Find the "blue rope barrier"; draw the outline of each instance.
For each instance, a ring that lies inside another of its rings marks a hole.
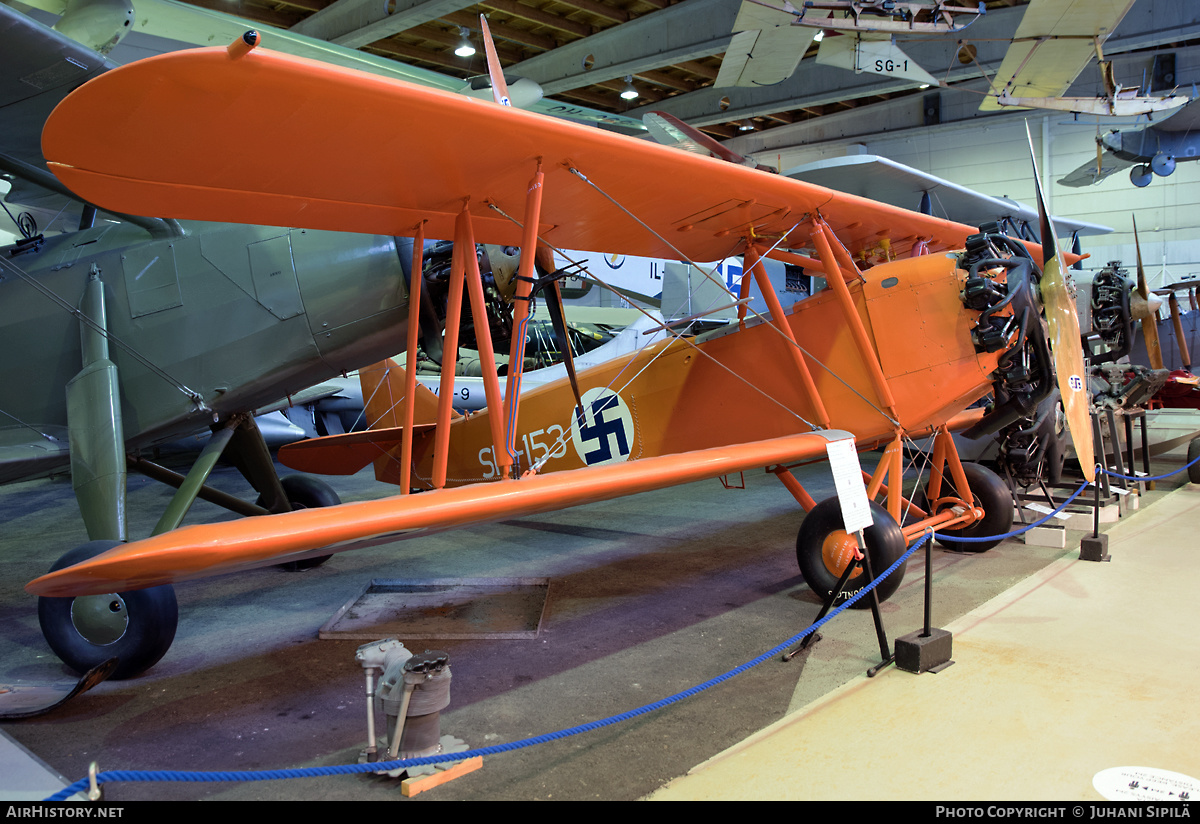
[[[1085,481],[1064,503],[1042,518],[1019,529],[997,536],[971,538],[967,537],[953,536],[953,541],[970,542],[985,542],[994,541],[998,538],[1002,540],[1019,535],[1044,523],[1049,519],[1060,512],[1094,482]],[[1113,478],[1135,481],[1152,481],[1163,480],[1188,469],[1195,464],[1200,463],[1200,456],[1194,459],[1178,469],[1163,475],[1142,477],[1120,475],[1097,464],[1096,471]]]
[[[712,688],[778,655],[797,644],[869,593],[893,572],[930,538],[931,534],[926,533],[880,575],[823,618],[765,653],[708,681],[652,703],[623,713],[562,730],[508,743],[455,753],[383,762],[322,767],[251,771],[165,771],[119,770],[100,772],[94,777],[97,785],[113,782],[187,782],[191,783],[274,780],[307,777],[383,772],[412,767],[465,760],[475,757],[509,752],[607,727],[671,705]],[[45,799],[45,801],[63,801],[76,793],[88,790],[92,779],[84,777]]]
[[[820,620],[763,654],[708,681],[650,704],[602,719],[562,730],[513,742],[456,753],[392,761],[322,767],[251,771],[159,771],[117,770],[98,773],[94,778],[97,785],[113,782],[151,782],[170,781],[195,783],[202,782],[259,781],[307,777],[384,772],[411,767],[465,760],[476,757],[514,751],[596,730],[647,714],[703,692],[732,678],[791,648],[868,594],[936,534],[930,529],[881,574]],[[985,542],[1014,537],[1040,525],[1060,512],[1084,491],[1092,482],[1086,481],[1057,508],[1037,521],[999,536],[977,537],[953,537],[954,541]],[[92,779],[85,777],[49,797],[45,801],[62,801],[89,788]],[[1151,478],[1128,478],[1098,466],[1096,470],[1113,477],[1129,480],[1160,480],[1185,470],[1200,461],[1200,456],[1174,472]]]
[[[1099,470],[1112,477],[1124,480],[1141,481],[1152,481],[1163,480],[1188,469],[1192,466],[1200,462],[1200,455],[1198,457],[1189,462],[1182,467],[1172,472],[1157,476],[1125,476],[1109,470],[1098,467]]]
[[[1060,512],[1076,498],[1089,486],[1091,482],[1086,481],[1058,507],[1047,514],[1043,518],[1002,535],[981,537],[952,536],[944,533],[946,538],[951,538],[956,542],[989,542],[1006,539],[1020,535],[1042,524]]]

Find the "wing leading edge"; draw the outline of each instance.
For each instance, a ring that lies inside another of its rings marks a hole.
[[[920,239],[928,239],[931,252],[959,246],[972,228],[591,128],[255,48],[238,58],[218,48],[161,55],[107,73],[70,96],[49,118],[42,145],[55,173],[73,190],[127,212],[159,216],[406,235],[424,220],[426,237],[453,237],[453,219],[466,207],[479,242],[518,244],[519,228],[490,206],[520,216],[528,183],[539,161],[545,174],[542,235],[562,248],[700,261],[718,260],[734,252],[744,236],[782,235],[818,211],[854,254],[888,243],[893,254],[903,254]],[[123,136],[121,141],[96,141],[88,138],[98,123]]]
[[[564,508],[692,482],[755,468],[824,457],[827,443],[853,437],[846,431],[826,430],[731,446],[512,480],[300,511],[213,524],[183,527],[148,539],[119,546],[88,561],[40,577],[26,585],[28,593],[44,596],[75,596],[137,589],[253,568],[356,548],[365,541],[377,543],[399,539],[409,533],[434,531]]]

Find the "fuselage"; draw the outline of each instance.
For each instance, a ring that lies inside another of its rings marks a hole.
[[[522,395],[516,444],[521,472],[537,461],[549,472],[770,439],[810,431],[821,421],[815,398],[806,391],[788,349],[793,345],[771,324],[758,320],[691,341],[673,339],[589,369],[578,376],[584,416],[575,415],[575,398],[566,380],[540,387]],[[941,424],[989,392],[1000,353],[977,353],[971,332],[978,314],[964,307],[960,295],[966,273],[957,268],[956,255],[944,254],[906,259],[874,267],[850,288],[854,309],[863,321],[895,405],[890,412],[878,395],[835,293],[829,288],[795,304],[785,319],[800,346],[832,427],[853,432],[862,445],[889,439],[899,427],[910,433]],[[450,433],[448,485],[500,478],[486,410],[455,422]],[[433,437],[423,436],[414,446],[414,486],[428,486],[434,460]],[[397,482],[399,465],[394,452],[376,463],[379,479]]]
[[[235,412],[248,411],[402,349],[406,324],[406,286],[392,237],[213,223],[186,223],[184,236],[153,239],[134,225],[105,223],[90,229],[48,238],[39,249],[8,258],[57,301],[10,271],[0,271],[0,346],[6,354],[0,364],[0,444],[18,444],[48,437],[66,439],[67,419],[64,387],[81,369],[80,321],[67,309],[78,306],[92,271],[104,282],[110,358],[118,368],[122,417],[127,448],[135,449],[200,429]],[[61,452],[48,451],[41,460],[0,463],[0,480],[10,480],[64,462]]]

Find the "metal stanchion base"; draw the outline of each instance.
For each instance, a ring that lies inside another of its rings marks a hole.
[[[919,673],[927,671],[937,672],[952,664],[952,633],[939,628],[930,628],[928,636],[921,630],[899,637],[895,640],[895,663],[898,668],[911,673]]]
[[[1085,536],[1081,541],[1079,559],[1087,561],[1110,561],[1111,558],[1107,551],[1108,545],[1108,535],[1105,534]]]

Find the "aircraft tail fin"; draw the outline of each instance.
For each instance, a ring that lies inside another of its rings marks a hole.
[[[376,429],[403,427],[406,371],[391,358],[359,370],[359,375],[365,407],[365,416],[369,428]],[[413,421],[414,427],[424,424],[435,424],[437,417],[438,397],[418,382],[415,386],[413,401]],[[452,413],[452,417],[458,417],[457,413]]]

